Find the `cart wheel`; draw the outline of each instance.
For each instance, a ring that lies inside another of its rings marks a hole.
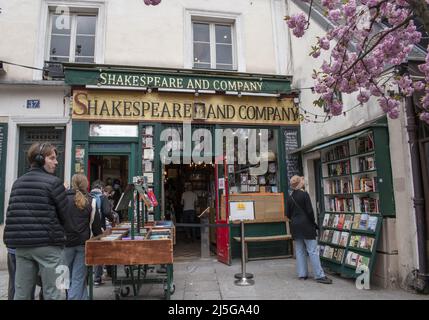
[[[170,295],[174,294],[175,290],[175,284],[173,283],[170,288]],[[167,293],[167,284],[164,284],[164,291],[166,295]]]
[[[120,292],[120,296],[123,297],[127,297],[130,293],[130,287],[126,286],[128,287],[122,288],[121,288]],[[125,292],[124,290],[125,288]]]

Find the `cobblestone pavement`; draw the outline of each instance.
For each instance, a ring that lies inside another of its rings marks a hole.
[[[222,264],[213,259],[197,259],[175,262],[174,267],[174,275],[175,293],[171,296],[171,300],[272,300],[276,299],[285,300],[317,300],[321,299],[372,300],[378,299],[397,300],[411,299],[416,300],[429,300],[429,295],[419,295],[400,289],[384,289],[373,287],[369,290],[360,290],[356,288],[353,280],[345,279],[335,276],[330,276],[333,280],[333,285],[320,284],[310,278],[304,281],[296,278],[295,271],[295,259],[286,259],[251,261],[246,264],[247,272],[253,273],[255,282],[254,286],[239,287],[234,284],[234,274],[241,272],[241,264],[239,260],[234,260],[232,266]],[[132,294],[122,299],[156,300],[164,298],[163,284],[144,284],[135,298]],[[105,299],[109,300],[115,299],[114,286],[107,280],[104,285],[94,288],[94,299],[99,300]],[[0,271],[0,299],[7,299],[7,286],[8,280],[7,271]],[[160,275],[154,270],[148,272],[148,277]],[[119,272],[123,271],[123,267],[118,267]]]

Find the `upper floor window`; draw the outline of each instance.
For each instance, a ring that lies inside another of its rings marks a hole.
[[[79,13],[70,13],[69,20],[70,23],[63,23],[63,19],[58,14],[52,13],[50,15],[50,30],[49,53],[48,57],[50,61],[86,63],[94,63],[95,59],[96,30],[97,22],[97,15],[93,14]]]
[[[233,39],[233,24],[214,23],[192,21],[193,41],[193,68],[214,69],[233,70],[237,69],[235,61],[235,51]]]

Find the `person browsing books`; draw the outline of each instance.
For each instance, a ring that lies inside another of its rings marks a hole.
[[[318,227],[316,223],[310,197],[308,193],[303,190],[305,182],[303,177],[295,175],[290,180],[290,186],[293,191],[287,198],[286,209],[286,214],[290,221],[291,233],[295,243],[296,253],[296,266],[299,279],[304,280],[308,279],[307,258],[307,253],[310,260],[314,277],[317,282],[327,284],[331,284],[332,280],[327,277],[322,269],[319,256],[316,230]]]

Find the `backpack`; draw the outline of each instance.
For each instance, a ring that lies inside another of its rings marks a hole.
[[[96,209],[100,217],[100,219],[102,218],[101,205],[101,198],[102,194],[100,193],[91,192],[90,194],[96,202]]]

